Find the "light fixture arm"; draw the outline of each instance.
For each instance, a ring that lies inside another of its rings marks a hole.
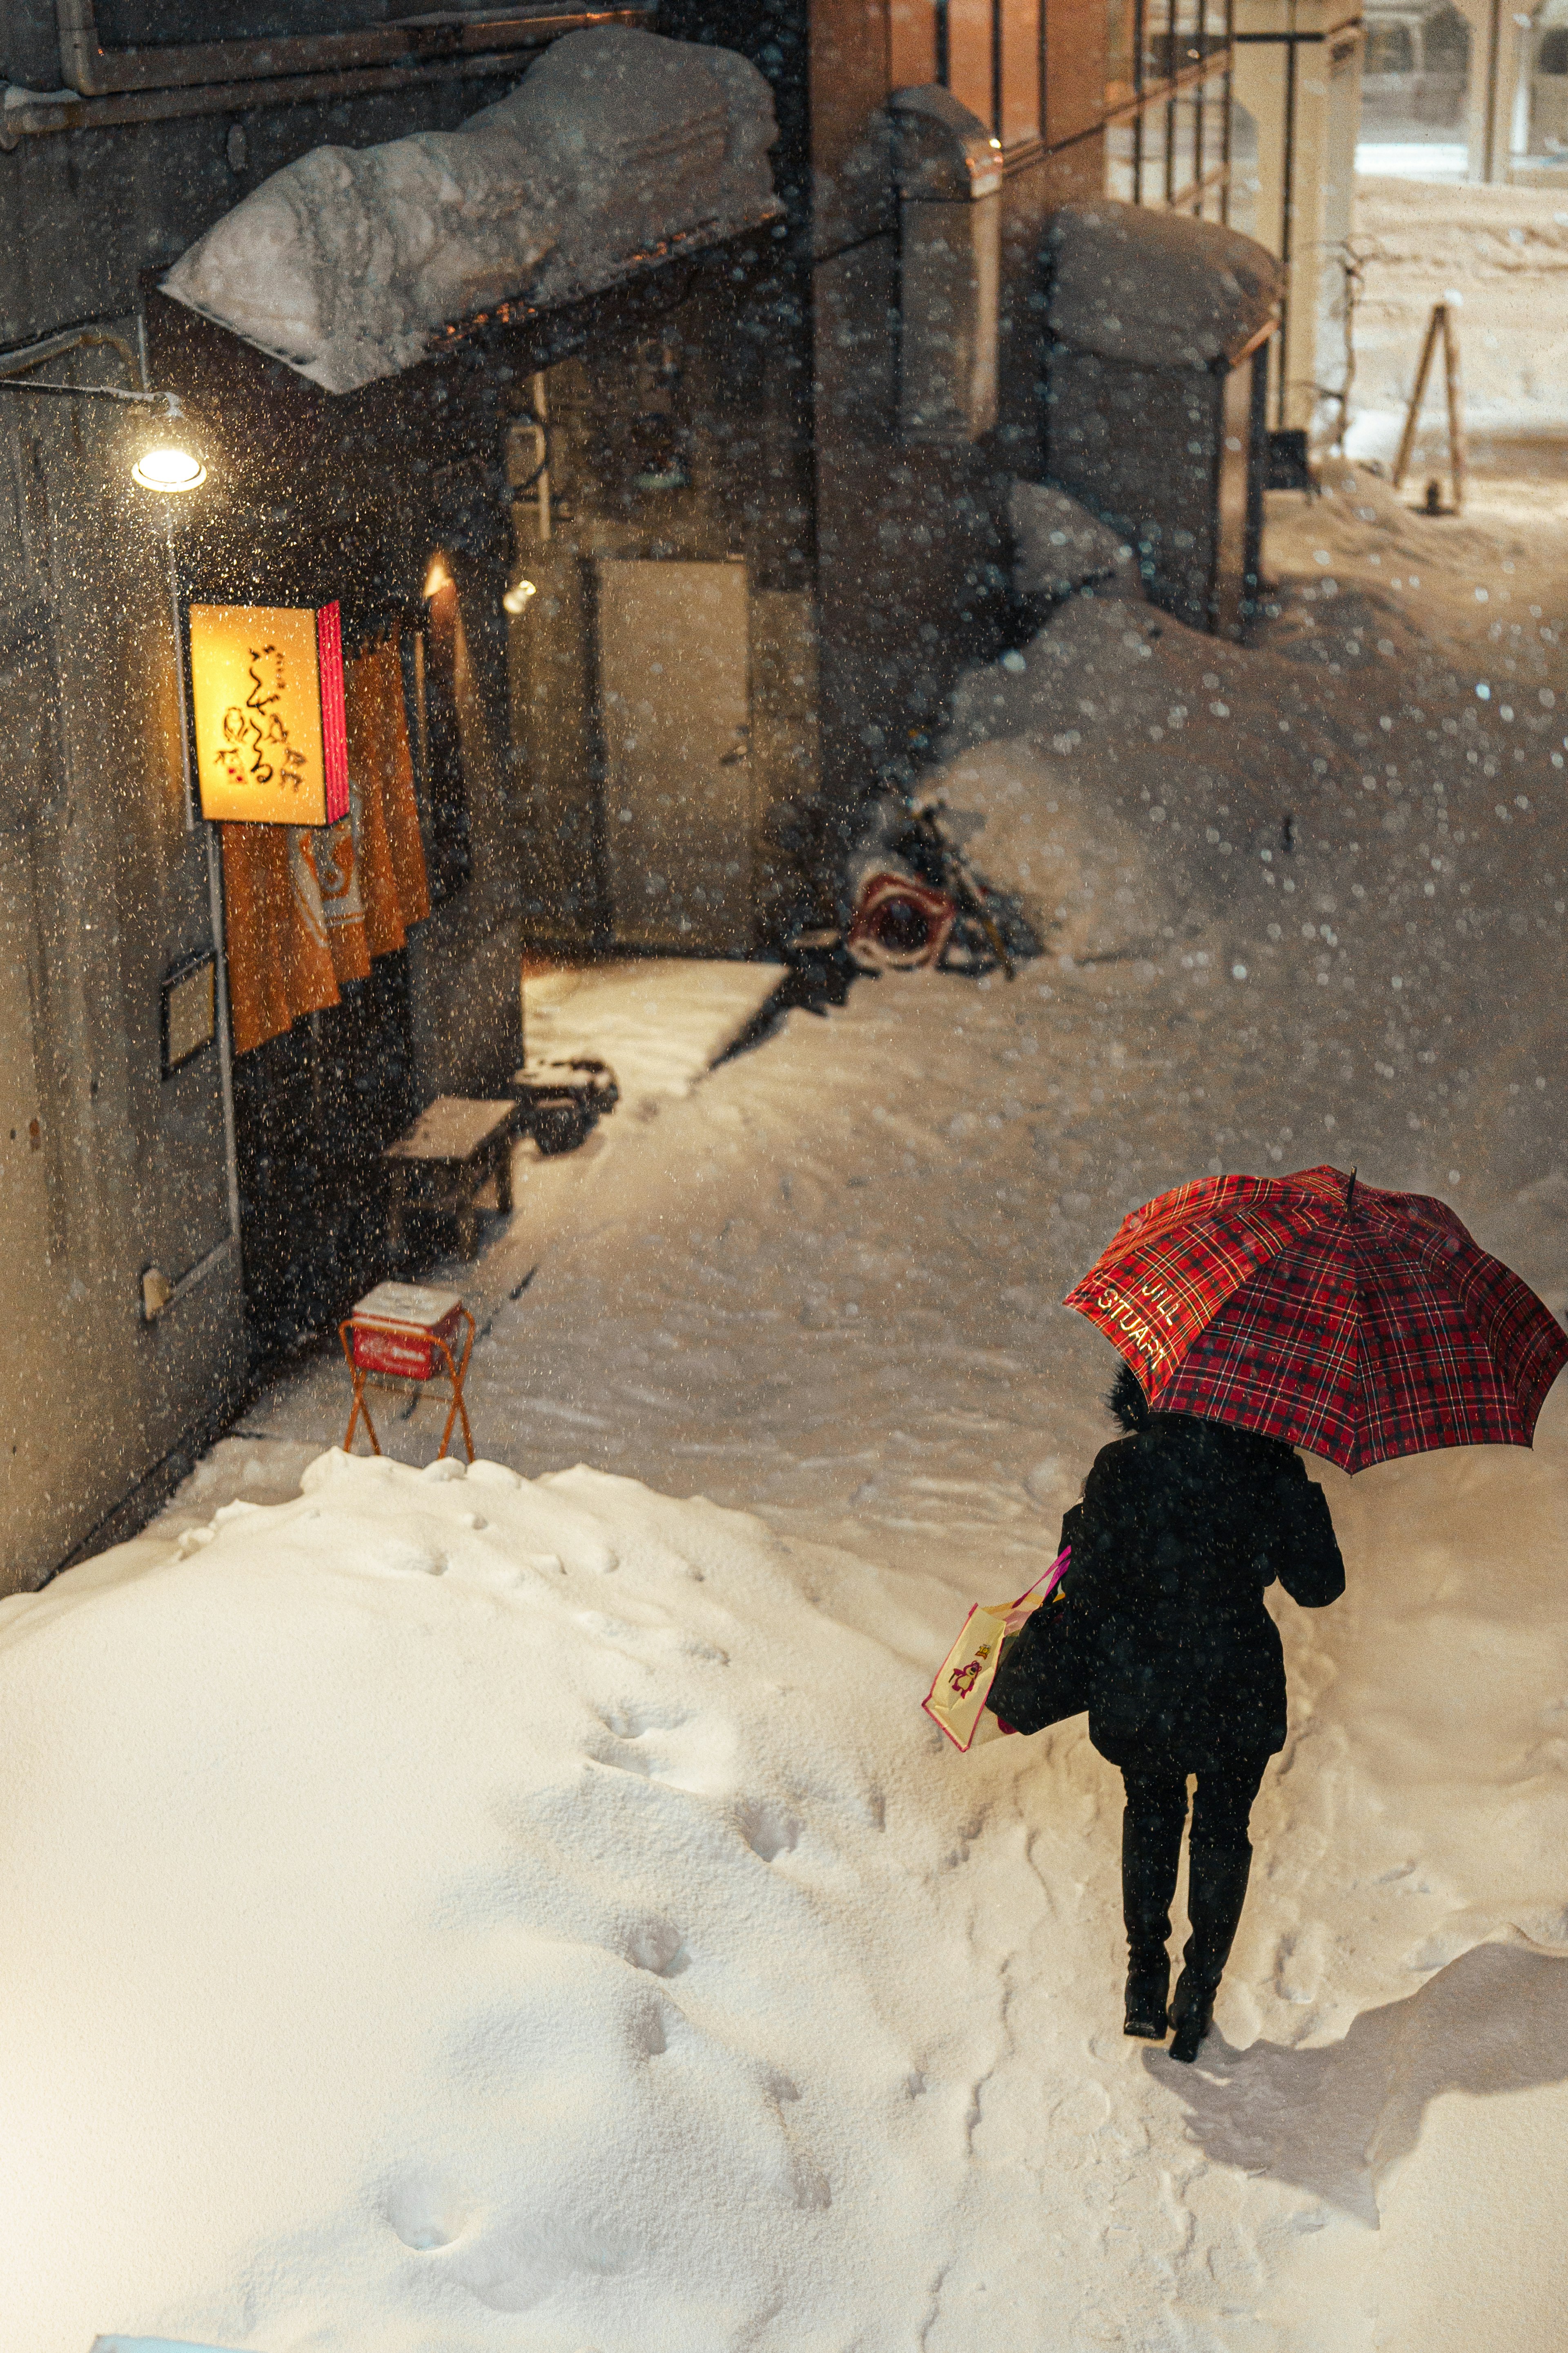
[[[0,391],[30,396],[107,400],[152,407],[154,413],[168,417],[180,417],[184,413],[179,396],[171,392],[156,390],[134,390],[110,386],[66,385],[0,376]]]

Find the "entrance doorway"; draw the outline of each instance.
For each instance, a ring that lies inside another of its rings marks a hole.
[[[751,945],[754,818],[750,790],[749,579],[742,563],[601,559],[597,565],[598,669],[604,739],[605,879],[615,936],[623,944],[742,954]]]

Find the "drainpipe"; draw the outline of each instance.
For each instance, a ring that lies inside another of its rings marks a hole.
[[[1496,123],[1501,37],[1501,0],[1490,0],[1486,85],[1486,114],[1484,132],[1482,178],[1487,185],[1493,183],[1495,171]]]
[[[204,827],[209,910],[216,984],[216,1025],[230,1233],[234,1247],[241,1248],[241,1218],[237,1167],[237,1141],[233,1084],[233,1066],[222,867],[217,827],[210,822]],[[183,798],[187,833],[197,828],[197,805],[189,721],[190,702],[178,572],[170,508],[165,501],[163,537],[167,589],[175,664]],[[143,385],[148,380],[145,313],[138,317],[138,372]]]

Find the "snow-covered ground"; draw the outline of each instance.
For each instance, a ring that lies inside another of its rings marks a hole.
[[[655,1117],[661,1099],[684,1097],[698,1083],[784,977],[784,966],[762,963],[646,957],[530,972],[523,984],[523,1019],[527,1053],[534,1061],[589,1055],[610,1061],[624,1102],[636,1118]]]
[[[1337,467],[1323,501],[1276,500],[1269,554],[1282,610],[1257,652],[1218,647],[1135,602],[1080,600],[960,699],[944,790],[1056,932],[1016,983],[889,976],[689,1087],[622,1106],[571,1163],[521,1162],[520,1211],[467,1284],[485,1328],[470,1380],[483,1469],[424,1474],[438,1423],[391,1423],[398,1465],[309,1461],[341,1434],[346,1383],[326,1360],[264,1398],[142,1538],[0,1610],[11,1900],[0,1920],[0,2141],[13,2156],[0,2238],[0,2339],[37,2353],[81,2353],[95,2329],[160,2330],[268,2353],[1547,2353],[1568,2296],[1560,2199],[1568,2084],[1568,1396],[1549,1398],[1534,1452],[1482,1451],[1324,1477],[1351,1571],[1347,1599],[1318,1617],[1280,1602],[1294,1726],[1253,1817],[1260,1859],[1213,2039],[1192,2071],[1120,2034],[1119,1783],[1077,1725],[945,1755],[917,1703],[968,1601],[1016,1593],[1046,1562],[1095,1447],[1110,1352],[1058,1300],[1129,1205],[1198,1169],[1354,1163],[1370,1182],[1437,1189],[1561,1311],[1568,1301],[1568,1157],[1563,1145],[1565,583],[1526,529],[1410,516],[1370,474]]]

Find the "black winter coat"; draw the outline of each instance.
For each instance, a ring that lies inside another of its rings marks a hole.
[[[1303,1607],[1324,1607],[1343,1593],[1344,1571],[1324,1495],[1291,1449],[1280,1441],[1193,1417],[1155,1414],[1132,1433],[1103,1448],[1089,1472],[1081,1502],[1064,1519],[1061,1541],[1073,1546],[1061,1604],[1049,1603],[1029,1620],[1005,1663],[993,1704],[1020,1730],[1028,1730],[1031,1651],[1036,1653],[1045,1688],[1047,1653],[1065,1639],[1089,1697],[1090,1739],[1115,1765],[1163,1763],[1194,1771],[1279,1750],[1287,1736],[1286,1683],[1280,1639],[1262,1597],[1275,1578]]]

